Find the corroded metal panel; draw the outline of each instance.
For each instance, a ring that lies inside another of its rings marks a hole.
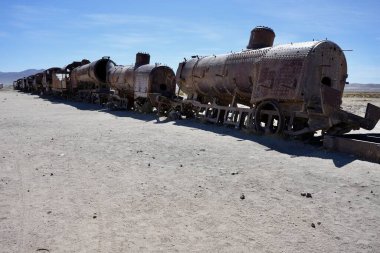
[[[263,26],[259,26],[254,28],[251,32],[251,34],[247,49],[256,49],[268,47],[272,47],[274,41],[275,35],[274,31],[271,28]]]
[[[154,67],[153,65],[144,65],[136,69],[135,74],[135,81],[134,90],[135,98],[138,97],[146,98],[148,97],[147,92],[148,94],[151,86],[150,73]]]
[[[323,106],[323,110],[325,114],[328,114],[340,107],[341,103],[341,92],[338,90],[330,87],[326,85],[322,84],[321,87],[321,101]]]
[[[269,49],[261,61],[259,75],[257,83],[253,89],[251,100],[252,103],[256,103],[261,101],[270,99],[283,100],[289,100],[298,101],[302,100],[303,80],[302,80],[305,68],[304,68],[307,56],[308,56],[312,49],[319,42],[303,42],[301,43],[294,43],[275,46]]]
[[[355,155],[363,159],[378,163],[380,163],[380,134],[353,134],[355,135],[334,136],[328,135],[324,136],[323,144],[326,149],[333,150]]]
[[[116,95],[123,99],[127,97],[129,105],[133,105],[133,100],[139,99],[140,101],[145,100],[150,98],[150,94],[155,93],[166,97],[170,97],[174,96],[176,86],[174,73],[172,69],[166,66],[158,64],[149,64],[150,55],[146,53],[136,53],[136,62],[134,65],[124,66],[114,66],[108,69],[107,78],[108,84],[116,91]]]
[[[256,84],[253,89],[251,100],[252,104],[260,101],[269,99],[284,100],[300,100],[302,99],[299,95],[302,88],[302,70],[304,63],[304,59],[291,59],[283,60],[265,59],[261,62],[258,80]]]
[[[134,71],[135,67],[132,65],[126,66],[122,66],[118,65],[113,67],[108,70],[108,82],[112,88],[116,90],[120,93],[123,94],[125,93],[127,97],[132,98],[133,100],[134,94],[133,95],[134,90]]]
[[[220,104],[231,104],[233,101],[248,105],[252,90],[253,84],[256,80],[258,73],[258,64],[265,53],[267,49],[261,50],[246,50],[241,52],[224,55],[201,57],[193,57],[191,60],[181,63],[177,72],[177,82],[179,86],[183,91],[191,96],[203,96],[216,98]]]
[[[57,89],[60,89],[61,85],[61,84],[60,80],[56,78],[56,74],[62,72],[62,69],[57,67],[52,67],[43,71],[42,83],[44,91],[49,91]]]

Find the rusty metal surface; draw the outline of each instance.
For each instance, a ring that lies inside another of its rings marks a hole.
[[[61,72],[61,68],[57,67],[52,67],[48,69],[47,69],[44,71],[43,72],[42,83],[44,91],[48,93],[54,89],[56,89],[58,86],[58,82],[56,79],[56,73],[60,73]]]
[[[380,118],[380,108],[368,102],[365,115],[365,119],[367,119],[367,122],[362,124],[361,127],[368,130],[372,130],[376,125]]]
[[[147,97],[147,93],[157,93],[169,97],[175,95],[175,76],[173,70],[167,66],[159,65],[144,65],[139,67],[135,71],[135,81],[134,90],[135,98],[140,97]]]
[[[216,98],[220,104],[228,104],[232,102],[234,95],[237,102],[248,105],[257,103],[268,99],[302,101],[306,100],[313,104],[316,97],[320,99],[316,102],[321,106],[319,87],[324,74],[331,82],[330,86],[342,93],[343,91],[346,73],[346,67],[344,55],[340,49],[335,43],[328,41],[315,41],[309,42],[287,44],[258,50],[246,50],[241,52],[224,55],[201,57],[195,57],[180,64],[176,76],[179,87],[191,97],[198,98],[207,97]],[[335,58],[334,62],[328,62],[331,72],[323,70],[326,62],[325,58]],[[325,52],[325,57],[314,56],[321,51]],[[325,50],[332,47],[332,52]]]
[[[338,136],[326,135],[323,140],[323,144],[326,149],[338,151],[350,154],[355,155],[363,159],[378,163],[380,163],[380,134],[359,134],[355,135],[350,135]]]
[[[322,84],[321,87],[321,102],[323,107],[323,111],[326,115],[332,111],[337,109],[335,108],[339,108],[342,102],[342,93],[338,90]]]
[[[108,79],[107,81],[113,89],[117,90],[119,94],[123,97],[127,97],[128,99],[133,100],[134,96],[134,66],[132,65],[126,66],[122,66],[118,65],[113,67],[108,70]]]
[[[131,108],[146,112],[151,111],[152,107],[162,105],[158,112],[181,111],[186,115],[197,115],[200,110],[208,114],[207,118],[214,122],[248,127],[270,133],[309,136],[320,130],[325,134],[340,134],[361,128],[372,129],[380,119],[380,108],[368,104],[366,116],[363,117],[341,110],[342,96],[347,76],[347,65],[345,55],[338,45],[328,40],[291,43],[273,46],[275,34],[273,30],[267,27],[257,27],[252,30],[247,49],[240,52],[220,55],[202,56],[194,56],[180,63],[175,76],[171,68],[157,64],[150,64],[150,55],[146,53],[136,53],[135,65],[125,66],[116,65],[108,56],[91,63],[86,60],[71,63],[62,68],[51,68],[43,73],[42,84],[44,91],[70,91],[75,97],[83,100],[104,102],[108,99],[109,108]],[[41,78],[38,74],[17,81],[14,85],[25,91],[35,91],[40,89]],[[175,96],[175,81],[187,96],[187,100],[179,102]],[[243,111],[241,104],[247,107]]]
[[[135,65],[123,66],[118,65],[111,68],[108,71],[107,81],[111,87],[117,91],[117,95],[121,98],[127,98],[130,103],[137,99],[149,99],[149,94],[158,94],[166,97],[170,97],[174,96],[176,87],[175,80],[175,74],[171,68],[163,65],[155,64],[149,64],[150,55],[146,53],[136,53],[136,61]]]
[[[147,53],[142,53],[140,52],[136,54],[135,67],[136,68],[137,68],[143,65],[147,65],[150,64],[150,55]]]
[[[273,30],[271,28],[263,26],[256,26],[251,32],[251,34],[249,42],[247,46],[247,49],[258,49],[268,47],[272,47],[274,42],[275,34]]]
[[[37,73],[34,75],[33,86],[33,90],[36,92],[41,92],[43,89],[43,72],[39,72],[41,73]]]
[[[269,49],[261,49],[259,50],[248,50],[237,53],[223,55],[202,57],[194,57],[188,61],[181,63],[178,69],[176,77],[180,89],[192,97],[199,98],[203,103],[212,102],[215,98],[219,104],[224,105],[231,104],[235,98],[234,102],[246,105],[250,105],[250,101],[253,85],[258,76],[261,59]]]
[[[366,109],[366,113],[364,117],[345,111],[339,108],[333,111],[328,119],[328,123],[330,127],[325,132],[330,135],[339,135],[350,132],[352,130],[357,130],[361,128],[368,130],[372,130],[378,122],[380,118],[380,108],[372,104],[368,103]]]
[[[256,84],[253,90],[251,102],[254,103],[269,99],[284,100],[303,101],[311,107],[321,107],[320,92],[320,88],[323,78],[330,80],[330,87],[336,89],[342,94],[344,87],[347,74],[346,60],[342,51],[336,44],[330,41],[314,41],[310,42],[294,43],[275,46],[268,51],[263,58],[260,64],[260,75]],[[332,62],[326,60],[325,58],[335,58]]]
[[[72,63],[68,64],[62,68],[62,72],[71,72],[73,69],[90,63],[90,61],[86,59],[84,59],[80,61],[73,61]]]
[[[355,117],[340,110],[343,92],[347,76],[347,65],[344,53],[336,43],[327,40],[292,43],[257,49],[251,49],[236,53],[222,55],[201,57],[195,56],[190,59],[180,63],[175,76],[180,89],[188,95],[188,99],[198,101],[205,104],[212,103],[222,106],[241,104],[252,107],[256,107],[267,101],[272,101],[277,103],[284,119],[284,127],[288,134],[295,135],[310,133],[320,130],[327,132],[341,133],[362,127],[367,127],[368,118]],[[274,36],[274,32],[266,28],[253,29],[248,48],[259,48],[253,42],[258,31],[264,32],[261,39],[271,45],[270,39]],[[375,123],[379,119],[374,119]]]
[[[96,89],[100,88],[107,87],[107,74],[110,68],[116,65],[114,62],[107,57],[103,57],[103,58],[93,62],[81,66],[73,69],[71,75],[71,84],[73,89],[77,88],[92,89]]]

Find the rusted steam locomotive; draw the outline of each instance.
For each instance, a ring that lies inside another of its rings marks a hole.
[[[237,53],[202,57],[196,56],[179,64],[176,75],[170,67],[157,64],[150,64],[150,54],[138,53],[134,65],[124,66],[116,65],[108,56],[93,62],[85,60],[74,62],[62,68],[51,68],[43,72],[14,82],[15,87],[25,91],[67,94],[71,96],[94,102],[95,100],[114,108],[134,109],[143,112],[150,112],[154,106],[159,113],[163,112],[171,116],[201,117],[209,121],[243,127],[266,134],[278,134],[283,133],[296,136],[312,136],[318,130],[328,134],[340,134],[361,128],[372,130],[380,118],[380,108],[368,103],[365,118],[344,111],[340,108],[347,75],[347,63],[342,49],[335,43],[327,40],[285,44],[273,46],[275,35],[274,31],[267,27],[259,26],[252,30],[247,49]],[[175,97],[176,82],[180,90],[187,94],[186,100]]]
[[[117,65],[107,57],[103,57],[102,59],[73,68],[69,75],[71,87],[71,93],[76,94],[82,99],[90,101],[98,100],[101,103],[106,103],[110,109],[120,108],[128,109],[133,108],[140,111],[147,112],[151,112],[153,107],[156,106],[156,96],[170,97],[174,95],[175,91],[175,75],[173,70],[166,66],[157,64],[153,65],[150,64],[150,55],[145,53],[136,53],[136,62],[134,65],[126,66]]]
[[[176,87],[174,71],[170,67],[158,64],[150,65],[150,55],[145,53],[137,53],[136,58],[135,65],[123,66],[114,66],[108,70],[107,77],[107,83],[115,90],[115,94],[112,95],[108,104],[110,108],[133,108],[142,112],[151,112],[153,107],[157,107],[157,102],[156,98],[159,96],[170,98],[174,96]]]
[[[269,134],[278,134],[283,132],[292,135],[312,135],[318,130],[331,134],[345,133],[361,127],[369,130],[373,129],[380,117],[380,108],[368,103],[365,119],[340,109],[343,91],[346,83],[347,73],[347,63],[342,49],[335,43],[327,40],[288,44],[273,46],[275,34],[271,28],[259,26],[252,30],[247,49],[241,52],[222,55],[215,55],[203,57],[195,56],[180,63],[176,75],[176,79],[180,89],[189,96],[178,108],[187,114],[198,114],[202,111],[205,118],[211,121],[248,127],[257,131]]]
[[[117,65],[108,57],[104,57],[94,62],[90,62],[85,59],[81,61],[75,61],[62,68],[53,67],[39,73],[18,80],[14,82],[15,89],[40,94],[58,94],[91,102],[107,103],[110,108],[121,108],[128,109],[133,108],[140,111],[147,112],[151,112],[153,108],[157,106],[157,97],[171,98],[175,93],[175,73],[170,67],[158,64],[150,65],[150,55],[145,53],[136,53],[136,65],[125,66]]]
[[[104,102],[107,98],[110,91],[109,85],[107,83],[107,73],[109,69],[116,65],[109,57],[104,57],[96,61],[79,66],[73,69],[72,70],[70,76],[71,92],[82,100],[91,101],[99,100],[100,103]]]

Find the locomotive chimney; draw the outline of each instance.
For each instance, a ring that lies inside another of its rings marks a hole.
[[[147,53],[140,53],[140,52],[136,54],[135,68],[137,68],[143,65],[149,64],[150,62],[150,55]]]
[[[275,34],[273,30],[271,28],[263,26],[256,26],[251,32],[249,43],[247,46],[247,49],[258,49],[268,47],[272,47],[274,42]]]

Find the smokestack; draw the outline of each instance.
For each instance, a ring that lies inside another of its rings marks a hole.
[[[150,62],[150,55],[147,53],[142,53],[140,52],[136,54],[135,68],[137,68],[143,65],[149,64]]]
[[[256,26],[251,32],[249,43],[247,46],[247,49],[258,49],[268,47],[272,47],[274,42],[275,34],[273,30],[271,28],[263,26]]]

